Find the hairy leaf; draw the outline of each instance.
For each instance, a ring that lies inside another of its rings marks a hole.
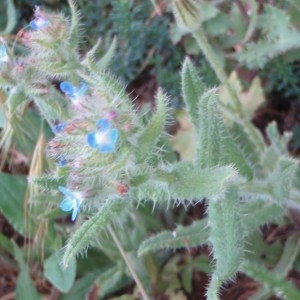
[[[140,246],[138,251],[138,255],[142,255],[159,250],[164,249],[173,249],[191,247],[196,247],[201,245],[207,242],[209,235],[207,224],[207,218],[202,220],[193,222],[190,226],[179,226],[173,231],[164,231],[152,236],[143,242]]]
[[[257,281],[259,283],[265,286],[281,298],[292,300],[296,300],[299,299],[300,295],[298,288],[288,281],[280,274],[267,270],[263,265],[255,263],[252,261],[244,261],[243,263],[242,270],[245,274]]]
[[[252,178],[252,171],[245,158],[242,151],[238,147],[234,140],[229,133],[219,113],[217,104],[216,93],[214,90],[209,90],[201,96],[199,104],[199,110],[198,131],[199,135],[197,149],[197,159],[201,167],[210,167],[230,164],[234,165],[241,174],[249,178]]]
[[[236,186],[230,186],[227,191],[223,199],[215,200],[210,200],[208,204],[208,210],[209,224],[211,229],[210,238],[213,248],[213,254],[215,262],[215,268],[214,275],[220,280],[224,281],[232,278],[237,272],[241,262],[242,262],[244,249],[243,240],[243,233],[240,216],[240,206],[238,193]]]
[[[158,90],[156,98],[157,102],[157,106],[155,114],[153,115],[151,119],[142,133],[139,137],[137,142],[136,153],[137,161],[142,162],[156,149],[156,145],[159,139],[162,135],[164,133],[164,129],[166,121],[167,113],[167,102],[166,98],[163,93],[162,90]]]
[[[195,200],[199,201],[205,197],[217,197],[223,194],[229,182],[235,178],[236,174],[234,169],[230,166],[225,167],[201,169],[193,164],[183,162],[174,166],[173,172],[174,178],[170,184],[170,191],[174,198],[182,201],[186,199],[190,201]]]
[[[204,85],[198,74],[197,70],[193,65],[189,58],[186,58],[183,65],[181,76],[183,99],[186,105],[189,115],[196,130],[198,129],[199,111],[199,107],[198,105],[200,97],[204,91]]]
[[[80,253],[86,249],[94,239],[98,236],[101,231],[105,230],[106,226],[112,221],[119,215],[126,205],[126,202],[122,199],[111,199],[101,207],[99,211],[90,219],[81,225],[79,229],[72,235],[66,246],[64,255],[62,259],[64,267],[67,267],[70,261],[76,257]]]
[[[253,42],[246,44],[246,50],[239,52],[235,55],[238,61],[250,68],[261,68],[269,61],[280,54],[292,49],[299,48],[300,46],[300,34],[292,25],[289,17],[285,11],[270,5],[265,5],[265,12],[259,19],[260,28],[263,33],[262,38],[256,42]]]

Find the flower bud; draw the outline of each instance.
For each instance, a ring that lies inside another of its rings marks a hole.
[[[198,29],[201,25],[200,10],[199,0],[173,0],[173,10],[175,17],[178,26],[184,30],[190,32],[192,32]]]

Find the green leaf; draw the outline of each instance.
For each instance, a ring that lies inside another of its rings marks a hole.
[[[288,152],[286,148],[286,146],[283,142],[283,140],[280,135],[278,131],[277,124],[274,120],[273,122],[269,123],[266,129],[267,135],[271,142],[271,146],[275,149],[278,155],[284,154],[288,154]]]
[[[259,19],[259,28],[262,33],[261,38],[256,42],[247,43],[244,50],[234,55],[237,60],[249,68],[263,68],[267,62],[279,55],[293,49],[298,49],[300,46],[300,33],[295,29],[291,23],[290,18],[286,11],[267,4],[264,7],[264,12]]]
[[[25,236],[24,218],[23,203],[25,195],[26,187],[26,177],[24,176],[11,175],[4,173],[0,173],[0,209],[1,213],[5,216],[14,228],[16,230]]]
[[[70,36],[69,35],[70,44],[71,44],[73,48],[77,47],[79,40],[79,12],[77,9],[77,8],[76,4],[74,0],[68,0],[68,2],[71,12],[71,17]]]
[[[121,199],[111,199],[107,201],[93,217],[81,225],[75,233],[71,237],[65,248],[65,252],[63,256],[63,266],[68,266],[69,262],[77,256],[81,252],[87,248],[99,234],[101,231],[105,230],[107,225],[115,219],[115,217],[119,215],[127,204],[125,200]]]
[[[186,58],[183,64],[181,75],[183,98],[185,103],[190,117],[194,125],[196,130],[198,129],[199,111],[199,105],[198,105],[200,98],[204,91],[204,85],[198,74],[197,70],[193,65],[189,58]]]
[[[206,197],[210,198],[215,196],[220,195],[225,191],[226,187],[230,181],[234,179],[237,174],[233,168],[229,166],[225,167],[201,169],[198,167],[186,162],[181,162],[174,166],[173,173],[175,177],[170,184],[170,193],[174,198],[182,201],[186,199],[191,201],[196,200],[200,201],[202,199]]]
[[[213,18],[216,17],[219,11],[215,6],[215,5],[210,3],[204,2],[202,2],[201,5],[201,21],[204,22]]]
[[[261,264],[254,263],[253,261],[244,261],[242,271],[248,276],[252,278],[261,284],[265,286],[281,298],[292,300],[298,300],[300,297],[300,292],[297,287],[290,282],[285,279],[282,275],[268,270]]]
[[[7,251],[8,253],[13,254],[13,245],[10,239],[9,239],[4,235],[1,233],[0,234],[0,243],[1,247]]]
[[[142,162],[150,156],[156,148],[157,143],[164,132],[165,122],[166,124],[167,110],[167,101],[161,89],[159,89],[156,96],[157,104],[156,112],[152,117],[150,121],[147,125],[145,129],[139,137],[137,142],[136,151],[137,162]]]
[[[70,291],[60,299],[63,300],[71,300],[69,299],[75,300],[79,300],[86,299],[92,285],[95,281],[98,276],[98,272],[91,272],[93,273],[89,273],[78,280],[75,283]]]
[[[252,178],[252,171],[243,153],[236,143],[225,126],[218,109],[218,104],[215,90],[207,90],[201,97],[199,103],[199,114],[198,127],[197,131],[199,135],[197,149],[197,161],[201,167],[212,167],[222,165],[228,165],[230,164],[235,166],[240,174],[248,178]]]
[[[259,150],[258,143],[254,140],[252,135],[249,133],[248,128],[245,127],[243,121],[236,120],[230,128],[230,132],[236,144],[242,152],[247,162],[251,167],[254,173],[261,175],[263,170],[261,163],[261,154]],[[252,127],[250,129],[256,130],[252,124],[248,124]]]
[[[208,36],[213,37],[226,33],[230,27],[230,22],[227,14],[223,12],[220,12],[214,17],[206,22],[205,23],[203,27],[207,33]]]
[[[128,285],[132,283],[132,279],[126,275],[124,266],[120,265],[120,263],[117,263],[116,265],[104,272],[100,275],[97,281],[98,281],[101,287],[100,294],[99,296],[102,298],[111,293],[115,292]]]
[[[275,199],[280,203],[287,204],[290,200],[291,187],[294,181],[296,172],[299,167],[299,161],[290,157],[281,157],[276,164],[274,171],[268,175],[267,180],[268,185],[270,193],[273,197]]]
[[[292,269],[295,261],[298,256],[299,250],[299,244],[298,237],[294,236],[291,236],[286,242],[280,259],[273,271],[283,277],[289,276],[288,275],[288,274]],[[260,290],[255,296],[251,297],[251,300],[268,299],[272,296],[272,292],[268,287],[264,286]]]
[[[111,61],[115,54],[116,50],[117,43],[117,39],[118,38],[114,37],[112,42],[108,50],[107,51],[97,63],[97,68],[99,68],[101,70],[106,69],[109,65]]]
[[[44,263],[44,274],[50,283],[54,285],[57,289],[63,293],[69,292],[73,285],[75,279],[76,273],[76,260],[74,259],[69,262],[68,267],[63,269],[61,263],[62,255],[62,251],[60,250],[53,253]]]
[[[26,96],[23,89],[18,87],[14,87],[10,92],[6,101],[7,104],[9,109],[10,113],[13,114],[21,103],[22,103],[26,100]]]
[[[241,208],[243,217],[242,222],[243,227],[247,232],[251,232],[260,228],[262,225],[273,222],[276,223],[280,220],[284,212],[281,206],[275,203],[269,201],[257,200],[252,198],[251,201],[245,202]]]
[[[243,236],[243,232],[240,218],[239,197],[236,186],[230,186],[227,191],[223,199],[215,200],[210,200],[208,204],[208,210],[209,224],[211,229],[210,236],[210,241],[213,247],[213,252],[215,263],[215,269],[214,274],[219,280],[223,281],[231,279],[237,272],[241,262],[242,262],[244,249]]]
[[[209,235],[207,224],[207,218],[202,220],[193,222],[191,225],[183,227],[184,226],[178,226],[176,230],[172,231],[163,231],[153,236],[142,242],[138,250],[138,255],[142,255],[159,250],[164,249],[173,249],[191,247],[196,247],[201,245],[207,242]]]
[[[15,27],[17,20],[16,9],[13,0],[7,0],[7,11],[6,9],[7,19],[6,27],[2,32],[1,30],[0,35],[7,35],[11,33]]]
[[[42,299],[41,295],[39,295],[32,283],[30,276],[29,269],[23,257],[23,253],[22,252],[15,243],[14,241],[13,243],[14,251],[14,255],[17,261],[20,268],[20,272],[17,280],[16,291],[16,300],[30,299],[31,300],[40,300]]]

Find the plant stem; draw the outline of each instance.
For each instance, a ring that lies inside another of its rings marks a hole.
[[[208,300],[219,300],[218,293],[221,284],[220,280],[218,280],[217,276],[216,276],[213,274],[208,288],[206,294]]]
[[[132,266],[121,244],[115,232],[111,226],[112,225],[107,225],[107,227],[112,238],[117,247],[127,266],[138,288],[144,300],[148,300],[150,299],[147,294],[138,276]]]
[[[223,85],[224,85],[232,99],[239,114],[243,118],[244,114],[243,108],[236,92],[230,84],[227,78],[227,76],[218,58],[215,54],[214,51],[210,45],[208,41],[204,31],[202,27],[200,26],[197,30],[192,33],[194,37],[211,66],[215,72],[217,76]]]

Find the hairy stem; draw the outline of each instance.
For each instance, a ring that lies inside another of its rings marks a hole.
[[[117,247],[127,266],[138,288],[144,300],[148,300],[150,299],[147,294],[137,274],[133,268],[117,236],[115,232],[111,226],[109,225],[107,225],[107,227],[112,238]]]
[[[218,292],[221,285],[221,283],[219,279],[213,274],[211,278],[211,280],[208,288],[206,294],[208,300],[219,300]]]
[[[243,109],[240,101],[236,92],[230,84],[227,78],[227,76],[218,58],[215,54],[214,51],[210,45],[208,41],[204,31],[202,27],[200,26],[197,30],[193,32],[194,37],[211,66],[214,70],[217,76],[221,82],[225,87],[230,95],[240,116],[243,117],[244,115]]]

